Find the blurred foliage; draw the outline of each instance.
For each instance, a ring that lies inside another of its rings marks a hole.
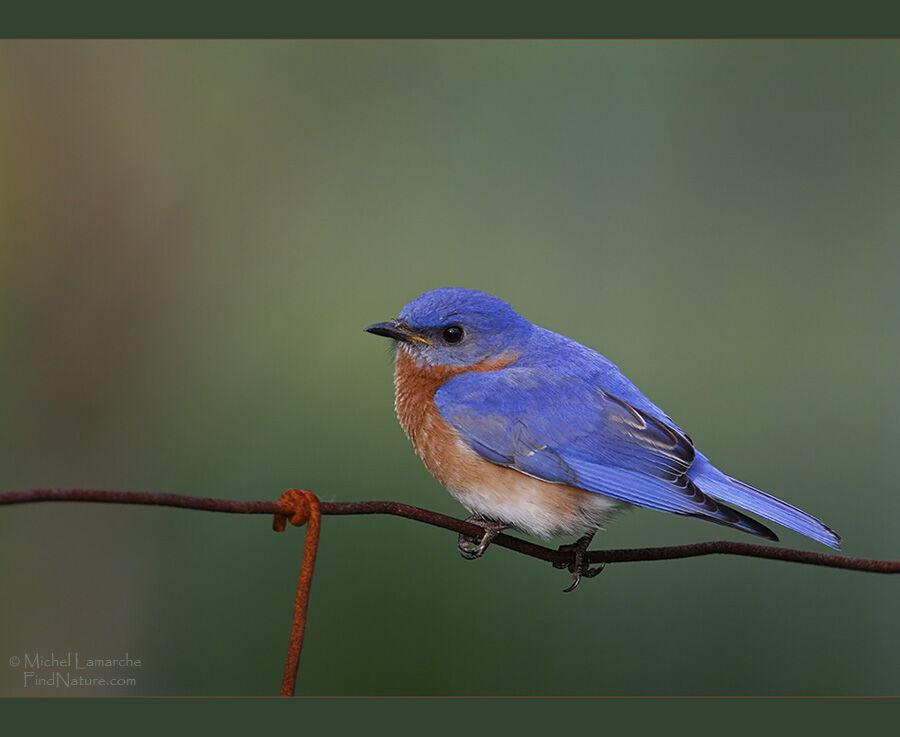
[[[540,325],[565,333],[608,355],[724,469],[819,516],[843,534],[847,554],[897,558],[900,326],[900,46],[895,42],[1,42],[0,54],[0,489],[76,485],[272,500],[287,486],[310,487],[324,499],[394,499],[458,515],[463,511],[422,468],[394,419],[388,347],[361,331],[430,287],[461,284],[498,294]],[[897,581],[872,575],[732,558],[615,566],[565,597],[566,574],[499,549],[470,564],[458,558],[453,535],[400,519],[330,517],[324,521],[299,694],[897,694]],[[143,658],[135,694],[277,694],[303,533],[271,534],[268,519],[83,505],[37,505],[0,511],[0,639],[6,656],[34,650]],[[616,548],[741,536],[695,521],[639,510],[625,516],[594,544]],[[34,695],[3,662],[0,693]],[[783,543],[817,549],[816,544],[784,530]]]

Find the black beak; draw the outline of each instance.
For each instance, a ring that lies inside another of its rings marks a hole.
[[[387,322],[376,323],[365,328],[365,332],[394,339],[400,341],[411,342],[411,333],[401,327],[397,321],[389,321]]]

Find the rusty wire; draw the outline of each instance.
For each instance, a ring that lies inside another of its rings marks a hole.
[[[310,491],[289,489],[276,501],[243,501],[160,493],[63,488],[45,488],[0,492],[0,506],[35,502],[70,501],[164,506],[225,513],[273,515],[273,530],[284,531],[288,520],[294,525],[307,527],[304,549],[296,594],[290,641],[281,690],[282,697],[294,695],[309,602],[309,594],[318,544],[321,515],[350,515],[383,514],[403,517],[474,537],[480,537],[484,529],[471,523],[418,507],[390,501],[322,502]],[[675,546],[591,551],[587,556],[589,563],[614,563],[677,559],[715,554],[728,554],[887,574],[900,572],[900,561],[869,559],[726,541],[711,541]],[[552,563],[568,563],[572,561],[572,552],[549,549],[509,535],[500,534],[492,541],[494,545]]]
[[[307,526],[301,569],[298,579],[290,641],[282,685],[281,696],[293,696],[295,692],[296,680],[303,643],[311,584],[318,546],[321,516],[320,503],[317,497],[308,490],[289,489],[282,494],[278,501],[279,505],[292,511],[291,515],[280,513],[275,515],[273,521],[273,530],[277,532],[284,531],[288,518],[293,526]]]

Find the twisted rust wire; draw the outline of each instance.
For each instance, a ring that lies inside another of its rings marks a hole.
[[[273,530],[284,531],[287,521],[296,526],[307,526],[303,557],[298,582],[288,655],[285,667],[281,696],[294,695],[309,601],[309,596],[319,537],[321,515],[349,515],[382,514],[404,517],[473,537],[480,537],[484,531],[481,527],[446,515],[409,505],[390,501],[322,502],[310,491],[289,489],[276,501],[242,501],[159,493],[65,488],[40,488],[0,493],[0,506],[35,502],[70,501],[162,506],[228,513],[273,515]],[[664,560],[719,554],[729,554],[884,574],[900,573],[900,561],[869,559],[726,541],[712,541],[675,546],[591,551],[586,558],[591,563],[609,563]],[[570,563],[572,552],[554,550],[500,533],[491,544],[551,563]]]
[[[302,562],[297,587],[289,648],[282,684],[281,696],[294,696],[296,681],[305,629],[311,583],[317,553],[321,516],[319,500],[311,491],[290,489],[282,494],[277,503],[283,508],[290,509],[292,513],[276,513],[273,520],[273,531],[284,532],[288,518],[293,526],[307,526]]]

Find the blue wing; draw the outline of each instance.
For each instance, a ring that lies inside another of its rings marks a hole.
[[[674,427],[601,389],[598,385],[575,375],[565,375],[548,369],[510,367],[499,371],[461,374],[449,380],[436,391],[435,402],[443,418],[485,459],[549,482],[564,483],[652,509],[698,517],[777,541],[773,532],[756,521],[704,494],[687,474],[695,459],[695,451],[690,439]]]

